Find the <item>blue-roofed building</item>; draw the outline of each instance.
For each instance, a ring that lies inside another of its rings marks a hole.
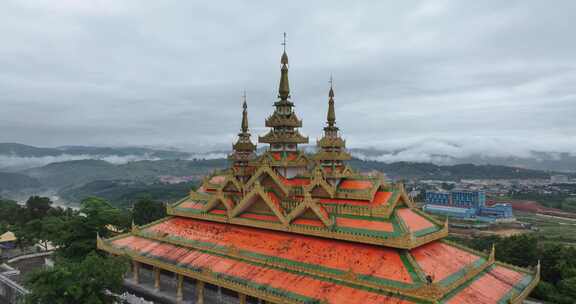
[[[427,191],[425,195],[426,204],[441,205],[446,205],[444,206],[450,205],[451,197],[451,196],[449,192],[435,192]]]
[[[458,207],[479,209],[485,207],[485,203],[486,199],[484,191],[450,191],[451,201],[451,205]]]
[[[425,204],[423,208],[424,211],[431,213],[460,218],[474,218],[476,215],[475,210],[470,208],[464,208],[440,205]]]
[[[493,206],[486,206],[486,194],[482,191],[454,190],[449,192],[445,191],[428,191],[425,195],[425,204],[423,208],[425,211],[436,214],[458,218],[473,218],[490,220],[501,219],[506,219],[513,218],[512,208],[510,204],[497,204]]]
[[[498,203],[488,207],[484,207],[480,209],[479,215],[484,216],[496,218],[512,218],[513,216],[513,212],[512,205],[508,203]]]

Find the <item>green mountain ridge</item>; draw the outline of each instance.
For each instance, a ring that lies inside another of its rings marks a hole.
[[[26,175],[25,174],[15,173],[0,172],[0,191],[18,191],[22,190],[27,189],[37,188],[41,186],[40,182],[36,179]]]

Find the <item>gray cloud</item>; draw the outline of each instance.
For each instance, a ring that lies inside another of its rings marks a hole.
[[[353,4],[329,1],[272,3],[267,1],[216,3],[198,3],[190,1],[98,0],[73,1],[51,0],[5,0],[0,8],[0,140],[50,146],[69,144],[110,145],[148,145],[173,146],[200,151],[228,148],[238,129],[240,117],[240,92],[245,88],[248,92],[252,133],[262,135],[264,118],[271,113],[279,76],[280,32],[288,31],[291,85],[297,113],[304,119],[303,132],[313,139],[320,136],[325,114],[328,74],[334,74],[338,121],[350,146],[410,150],[412,154],[402,155],[409,160],[438,152],[524,155],[531,150],[576,152],[576,40],[571,38],[576,18],[576,2],[567,0],[550,3],[539,1],[365,1]]]

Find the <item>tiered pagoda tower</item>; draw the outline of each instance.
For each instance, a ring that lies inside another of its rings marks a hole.
[[[351,160],[351,155],[346,150],[346,144],[339,134],[339,129],[336,125],[336,117],[334,97],[333,82],[331,78],[328,98],[327,125],[324,129],[324,135],[317,143],[318,152],[313,157],[321,166],[326,176],[330,178],[330,180],[335,180],[345,174],[346,170],[350,170],[350,168],[345,166],[345,161]]]
[[[285,48],[281,58],[281,73],[278,93],[278,100],[274,104],[275,109],[271,116],[266,119],[265,126],[271,128],[269,132],[263,136],[259,137],[259,143],[269,144],[269,149],[262,158],[268,161],[277,172],[284,177],[292,177],[305,172],[308,162],[308,158],[302,152],[298,150],[298,144],[307,144],[309,141],[308,137],[301,135],[298,129],[302,127],[302,120],[299,119],[294,111],[294,104],[290,99],[290,89],[288,75],[288,57]]]
[[[221,304],[224,295],[233,295],[241,303],[339,303],[348,304],[393,303],[522,303],[539,281],[540,267],[525,269],[497,262],[494,248],[489,252],[478,252],[446,240],[449,224],[432,217],[416,208],[400,183],[392,183],[379,176],[362,175],[344,164],[350,157],[336,125],[333,87],[329,93],[327,123],[316,154],[308,157],[297,146],[309,141],[297,131],[303,124],[293,111],[293,103],[289,101],[288,56],[283,52],[279,96],[274,112],[266,121],[269,133],[259,138],[259,142],[269,144],[269,149],[257,157],[248,130],[247,107],[244,103],[240,134],[230,158],[232,163],[228,169],[215,172],[206,178],[200,187],[181,200],[167,207],[168,217],[143,226],[134,226],[132,231],[110,239],[98,239],[98,248],[115,255],[127,255],[133,262],[132,277],[126,284],[139,284],[139,291],[148,286],[140,273],[152,271],[154,279],[150,287],[174,296],[175,301],[182,303],[207,303],[216,297]],[[175,279],[175,286],[166,283]]]
[[[243,99],[243,108],[241,126],[241,131],[238,135],[238,140],[233,145],[233,152],[229,155],[229,159],[233,162],[231,168],[234,176],[241,182],[245,182],[250,175],[254,173],[255,167],[250,164],[256,157],[256,145],[251,142],[251,134],[249,133],[246,95],[244,92]]]

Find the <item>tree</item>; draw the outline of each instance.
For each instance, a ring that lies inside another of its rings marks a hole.
[[[58,246],[58,254],[63,257],[73,260],[81,260],[89,253],[96,249],[96,237],[98,234],[103,237],[111,237],[111,231],[106,227],[110,225],[120,229],[127,229],[130,225],[130,217],[128,212],[122,211],[113,207],[105,200],[93,197],[82,201],[80,211],[74,215],[60,218],[62,221],[52,221],[51,231],[57,232],[51,235],[50,239],[54,244]]]
[[[526,234],[522,235],[516,235],[504,239],[500,239],[496,244],[496,258],[507,263],[524,267],[533,266],[538,263],[538,242],[535,236]]]
[[[16,225],[25,221],[23,214],[25,213],[22,206],[18,205],[16,201],[0,199],[0,224],[6,226],[9,230],[9,226]]]
[[[154,201],[150,198],[144,198],[137,201],[134,206],[133,211],[133,219],[135,224],[140,225],[146,224],[162,218],[166,216],[166,206],[163,204]]]
[[[86,256],[86,258],[79,262],[73,262],[64,260],[60,260],[54,267],[31,273],[25,280],[25,284],[30,291],[30,294],[26,296],[26,303],[35,304],[74,304],[78,303],[89,304],[105,304],[114,302],[114,297],[107,292],[120,293],[123,281],[123,275],[127,270],[127,260],[119,257],[102,257],[93,252]]]
[[[50,210],[53,203],[48,197],[31,196],[26,203],[26,207],[29,216],[29,220],[44,218]]]

